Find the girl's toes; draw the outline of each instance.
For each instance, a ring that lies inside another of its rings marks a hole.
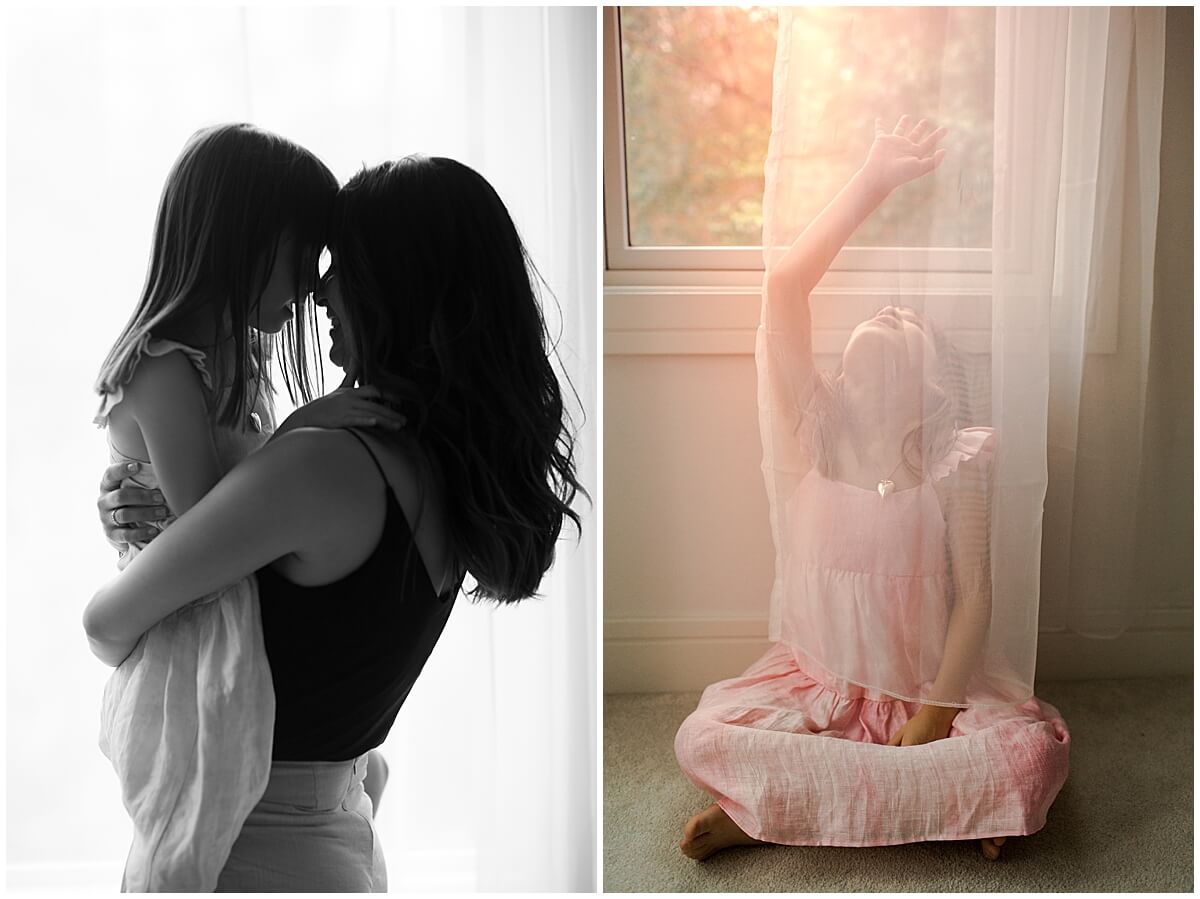
[[[710,834],[705,833],[690,839],[686,839],[680,843],[680,849],[685,856],[695,860],[703,860],[713,853],[715,849],[712,843]]]
[[[688,820],[685,824],[683,832],[683,842],[686,843],[693,841],[701,835],[708,832],[709,829],[705,822],[703,814],[697,814]]]
[[[997,860],[1000,855],[1000,847],[1005,841],[1006,837],[998,837],[996,838],[985,838],[981,840],[981,846],[984,856],[989,860]]]

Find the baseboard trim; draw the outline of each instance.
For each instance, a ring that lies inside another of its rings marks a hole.
[[[769,648],[765,618],[739,618],[677,619],[611,619],[605,622],[604,665],[604,689],[606,693],[675,692],[699,691],[714,681],[739,674]],[[1038,680],[1073,680],[1165,676],[1193,673],[1193,635],[1190,610],[1165,610],[1148,617],[1143,626],[1111,639],[1094,639],[1067,632],[1044,632],[1039,635]]]

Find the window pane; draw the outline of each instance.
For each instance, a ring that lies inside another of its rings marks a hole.
[[[763,167],[770,130],[771,81],[776,39],[775,9],[704,7],[623,7],[620,11],[630,232],[633,246],[756,245],[761,241]]]
[[[951,149],[937,176],[903,186],[847,243],[852,246],[988,248],[991,242],[992,145],[994,54],[994,8],[982,7],[803,7],[794,9],[792,59],[802,61],[812,90],[799,99],[798,113],[811,123],[812,139],[801,163],[812,176],[810,217],[816,215],[863,161],[877,114],[892,126],[901,114],[925,115],[952,130],[942,145]],[[775,9],[716,7],[624,7],[620,15],[630,238],[634,246],[731,246],[760,244],[763,170],[770,130],[771,86],[777,26]]]

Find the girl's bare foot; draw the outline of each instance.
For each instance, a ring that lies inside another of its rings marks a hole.
[[[692,817],[685,825],[680,848],[685,855],[696,860],[702,860],[722,849],[737,845],[755,845],[763,842],[749,836],[737,826],[721,807],[714,803],[702,812]]]
[[[983,854],[986,858],[993,861],[999,858],[1001,852],[1000,848],[1007,838],[1002,836],[993,838],[985,838],[981,839],[981,846]]]

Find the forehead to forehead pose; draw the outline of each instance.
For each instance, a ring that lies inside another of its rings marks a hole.
[[[207,127],[193,134],[169,171],[158,205],[145,284],[131,316],[106,357],[96,384],[102,402],[94,422],[107,429],[112,477],[101,489],[117,488],[102,511],[111,540],[123,551],[118,567],[144,571],[136,561],[148,541],[205,498],[221,476],[266,441],[274,427],[268,366],[274,347],[281,347],[283,375],[292,394],[308,398],[304,296],[313,289],[316,256],[325,241],[328,215],[338,185],[332,173],[312,153],[282,137],[245,123]],[[152,629],[147,619],[136,647],[123,645],[104,694],[100,746],[112,763],[135,828],[123,884],[129,890],[210,889],[238,826],[263,789],[269,769],[274,698],[262,637],[255,579],[230,576],[187,598],[200,601]],[[98,616],[88,613],[89,632],[103,641],[113,624],[126,625],[126,615]],[[147,524],[123,505],[150,504]],[[213,704],[214,695],[229,696],[227,705]]]
[[[364,789],[369,765],[444,628],[464,578],[471,576],[475,597],[509,604],[534,595],[550,563],[565,518],[577,524],[574,442],[535,285],[537,276],[504,206],[482,176],[451,160],[414,157],[362,171],[329,202],[331,264],[313,297],[333,319],[331,358],[348,372],[343,388],[298,409],[263,448],[246,458],[95,596],[84,619],[97,654],[116,665],[150,632],[194,609],[194,600],[240,578],[256,585],[261,613],[261,654],[269,664],[272,699],[268,771],[240,794],[229,840],[203,856],[216,890],[384,890],[387,871],[371,824],[372,804]]]
[[[947,152],[934,146],[947,132],[904,117],[890,133],[879,122],[867,160],[829,205],[793,240],[777,241],[781,209],[765,214],[766,279],[756,353],[764,465],[776,552],[769,651],[742,676],[712,684],[676,734],[675,749],[682,770],[715,801],[685,824],[681,850],[698,860],[730,845],[767,842],[797,845],[871,846],[931,840],[976,839],[987,858],[997,858],[1004,839],[1037,831],[1067,775],[1069,734],[1059,712],[1031,695],[1037,609],[992,590],[993,470],[1002,446],[985,405],[974,401],[961,355],[924,314],[904,306],[886,305],[852,330],[834,372],[819,372],[814,365],[809,296],[846,240],[896,187],[933,171]],[[772,135],[767,191],[787,196],[786,134]]]

